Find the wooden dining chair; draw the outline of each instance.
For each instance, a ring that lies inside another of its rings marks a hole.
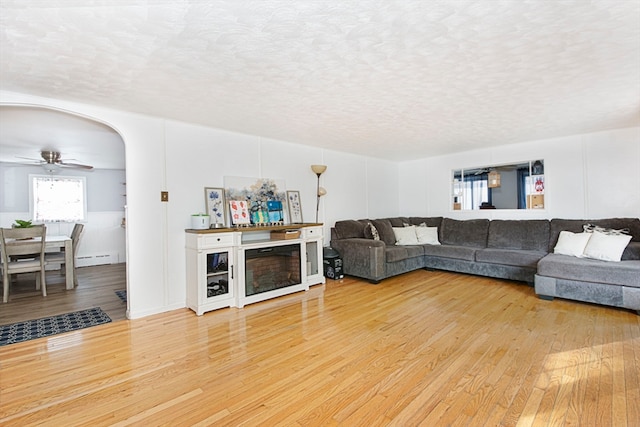
[[[36,276],[36,286],[42,288],[42,295],[46,297],[45,258],[45,245],[46,227],[43,225],[38,225],[27,228],[0,228],[0,248],[2,256],[3,284],[3,303],[7,303],[9,293],[10,277],[14,274],[30,272],[39,272],[40,274]],[[28,258],[20,259],[24,255],[30,255]],[[14,255],[18,257],[12,259]]]
[[[73,275],[74,273],[73,281],[75,286],[79,286],[78,285],[75,262],[79,242],[84,226],[83,224],[76,223],[73,229],[70,237],[72,241],[73,263]],[[45,254],[45,260],[47,264],[61,264],[61,271],[64,275],[65,255],[64,249],[63,251],[54,253],[49,253]]]

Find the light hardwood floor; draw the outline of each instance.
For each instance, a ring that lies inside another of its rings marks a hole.
[[[630,311],[563,300],[545,301],[538,299],[531,287],[513,282],[450,273],[419,270],[374,285],[350,278],[313,287],[310,291],[252,305],[215,311],[199,317],[186,308],[140,319],[115,322],[46,339],[0,347],[0,425],[24,425],[257,426],[442,426],[553,425],[613,426],[640,425],[640,316]]]
[[[107,265],[78,268],[78,286],[72,290],[65,290],[65,278],[58,270],[47,271],[46,275],[47,287],[47,297],[42,297],[41,290],[36,290],[34,282],[34,273],[29,273],[16,275],[17,279],[11,285],[9,293],[9,302],[5,304],[0,304],[0,325],[45,317],[97,307],[106,312],[113,321],[126,319],[126,303],[122,302],[114,292],[126,289],[126,264],[113,264]]]

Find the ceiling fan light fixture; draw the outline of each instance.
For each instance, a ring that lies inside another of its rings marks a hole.
[[[60,167],[58,164],[52,163],[45,163],[41,165],[46,172],[51,174],[58,173],[60,169]]]
[[[46,150],[41,151],[41,156],[44,161],[46,165],[54,165],[58,169],[62,167],[79,169],[92,170],[93,166],[83,164],[73,163],[68,162],[63,160],[60,152],[56,151]],[[54,173],[51,170],[50,173]],[[47,169],[45,165],[45,169]]]
[[[56,163],[60,161],[61,155],[59,152],[48,150],[45,150],[41,151],[41,156],[46,162],[51,164]]]

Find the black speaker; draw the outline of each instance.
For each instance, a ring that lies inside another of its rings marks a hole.
[[[324,276],[328,278],[335,279],[342,279],[344,276],[342,268],[342,259],[339,257],[325,257],[323,261],[324,269]]]

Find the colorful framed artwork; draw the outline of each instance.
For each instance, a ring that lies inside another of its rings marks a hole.
[[[280,202],[283,206],[286,199],[285,191],[279,189],[284,188],[284,180],[267,178],[235,177],[224,177],[224,183],[226,198],[228,200],[245,200],[247,204],[250,219],[250,223],[258,225],[265,225],[272,222],[279,222],[275,218],[277,209],[271,210],[269,203]]]
[[[205,201],[206,211],[211,219],[211,228],[221,228],[226,226],[226,212],[225,193],[223,188],[219,188],[205,187]]]
[[[229,202],[231,221],[232,225],[250,224],[250,219],[247,201],[242,200],[233,200]]]
[[[268,215],[270,223],[276,223],[283,222],[284,220],[282,202],[278,200],[271,200],[267,202]]]
[[[303,221],[302,215],[300,195],[299,191],[295,191],[287,191],[287,202],[289,214],[289,223],[302,223]]]

